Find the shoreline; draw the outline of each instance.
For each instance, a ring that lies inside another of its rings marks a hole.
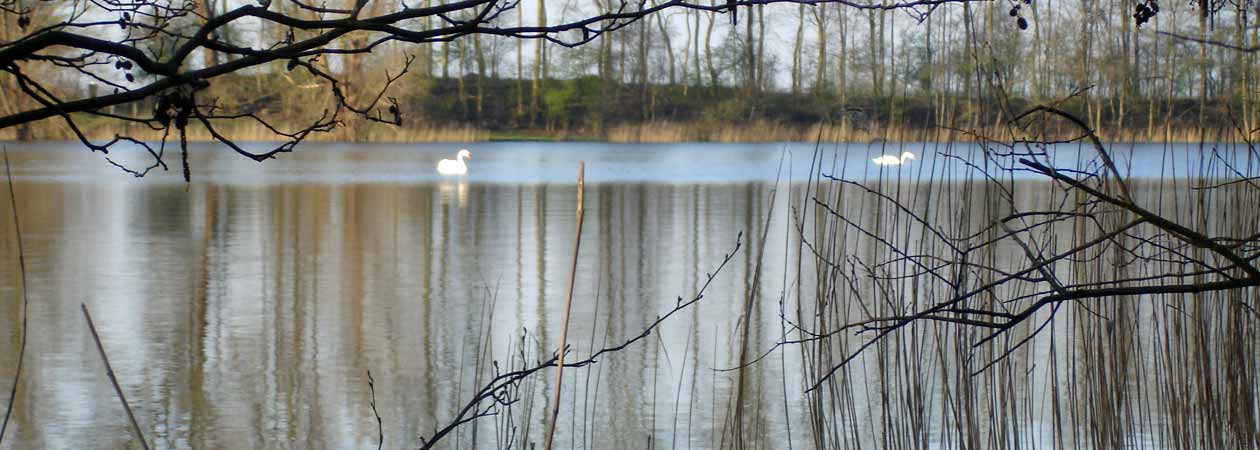
[[[659,144],[690,143],[770,143],[787,142],[868,143],[880,141],[899,142],[987,142],[1009,143],[1016,139],[981,139],[977,136],[1011,136],[1006,127],[988,127],[975,132],[965,132],[947,128],[874,127],[859,129],[843,124],[836,126],[808,126],[763,122],[736,125],[706,126],[702,123],[656,122],[617,125],[605,130],[491,130],[465,125],[402,128],[373,124],[358,128],[346,125],[328,133],[312,133],[304,142],[387,143],[494,142],[585,142]],[[1191,129],[1164,127],[1151,129],[1098,130],[1099,139],[1108,143],[1190,144],[1195,143],[1245,142],[1235,129],[1223,128]],[[159,142],[163,136],[162,132],[132,125],[121,129],[102,123],[82,127],[84,134],[97,143],[122,135],[149,142]],[[218,131],[234,140],[245,142],[278,142],[277,136],[257,124],[248,123],[238,126],[224,126]],[[34,137],[28,141],[78,141],[77,137],[61,124],[40,123],[30,129]],[[189,127],[188,142],[214,142],[213,138],[203,127]],[[0,141],[19,142],[15,129],[0,130]],[[1050,141],[1063,140],[1070,136],[1050,136],[1042,138]],[[178,135],[172,133],[166,137],[168,142],[178,142]]]

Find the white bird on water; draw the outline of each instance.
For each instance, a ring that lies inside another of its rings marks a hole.
[[[872,162],[877,165],[899,165],[904,164],[907,159],[911,160],[915,159],[915,155],[912,153],[907,151],[902,153],[899,157],[891,155],[883,155],[872,159]]]
[[[460,175],[465,175],[467,172],[467,166],[463,159],[471,159],[471,152],[466,149],[460,149],[454,159],[442,159],[437,165],[437,170],[439,174],[447,176]]]

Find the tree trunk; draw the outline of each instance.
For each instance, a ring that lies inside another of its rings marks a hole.
[[[675,60],[670,35],[663,17],[663,12],[659,12],[655,14],[660,33],[663,42],[665,46],[668,64],[668,69],[669,85],[676,85],[675,64]]]
[[[888,77],[886,93],[888,105],[887,122],[890,128],[899,120],[899,114],[897,110],[895,101],[897,93],[896,48],[896,44],[895,33],[889,33],[889,38],[891,49],[885,53],[885,45],[882,33],[885,30],[883,14],[881,12],[881,56],[887,54],[888,61],[881,57],[881,61],[880,70],[881,78]],[[892,22],[888,28],[896,30],[895,21],[896,15],[891,18]],[[893,67],[889,71],[888,67]]]
[[[848,60],[847,49],[847,13],[844,8],[839,8],[836,15],[837,19],[837,29],[840,36],[840,46],[837,61],[837,95],[839,96],[841,105],[845,107],[847,100],[847,64]]]
[[[450,46],[450,42],[445,41],[442,43],[441,54],[442,76],[443,79],[449,79]]]
[[[1199,60],[1200,74],[1200,102],[1198,124],[1201,130],[1205,127],[1205,123],[1206,103],[1208,95],[1208,74],[1207,45],[1201,42],[1199,46],[1200,50]],[[1199,0],[1200,15],[1199,16],[1199,24],[1200,40],[1203,41],[1207,39],[1207,20],[1209,12],[1207,0]]]
[[[690,83],[690,50],[695,36],[691,27],[690,12],[685,10],[683,20],[686,31],[686,39],[681,49],[682,53],[681,58],[681,64],[679,64],[682,93],[686,97]]]
[[[757,5],[758,21],[758,36],[757,47],[756,70],[756,90],[759,92],[767,87],[766,81],[765,46],[766,25],[765,22],[765,5]]]
[[[800,76],[801,78],[801,56],[803,43],[804,19],[804,4],[799,4],[798,9],[797,26],[793,45],[792,56],[791,81],[791,94],[798,95],[801,89]]]
[[[880,84],[881,80],[879,63],[883,53],[878,50],[878,40],[882,37],[879,28],[875,19],[877,12],[871,11],[867,13],[868,31],[868,50],[870,54],[868,59],[872,86],[872,95],[875,97],[880,97],[882,93]]]
[[[214,8],[213,1],[209,0],[205,0],[197,3],[200,13],[205,17],[207,21],[214,19],[216,16]],[[218,64],[219,57],[217,52],[208,48],[202,49],[203,61],[203,67],[211,67]],[[208,36],[208,39],[213,40],[218,38],[217,33],[212,31]]]
[[[877,97],[885,95],[884,88],[886,70],[885,61],[886,61],[885,36],[886,10],[881,9],[878,14],[879,16],[879,32],[875,42],[878,47],[877,82],[876,95]]]
[[[756,44],[754,31],[755,19],[755,11],[749,6],[748,16],[745,22],[745,43],[746,47],[745,58],[745,88],[747,92],[755,92],[755,85],[757,77],[757,67]]]
[[[473,35],[473,41],[475,60],[477,66],[478,76],[475,86],[476,94],[475,106],[476,118],[480,122],[482,119],[485,79],[487,75],[486,70],[486,62],[482,47],[480,35]]]
[[[545,79],[547,75],[547,62],[546,42],[544,39],[535,40],[535,55],[534,74],[531,86],[531,123],[537,123],[537,118],[540,111],[540,85]],[[539,1],[537,9],[537,26],[541,27],[545,27],[547,23],[547,19],[545,5],[546,1]]]
[[[649,87],[648,72],[648,43],[647,36],[650,31],[648,24],[648,20],[640,20],[638,23],[638,44],[636,76],[636,82],[640,88],[641,118],[646,121],[650,114],[648,85]]]
[[[701,15],[699,11],[694,11],[694,21],[695,37],[693,41],[694,77],[696,86],[701,86],[703,83],[703,76],[701,64],[700,49],[700,23]]]
[[[713,61],[712,41],[712,37],[716,13],[710,11],[708,14],[708,22],[705,40],[705,56],[707,68],[709,73],[712,87],[717,87],[719,82],[719,77]]]
[[[817,70],[814,90],[816,94],[821,94],[825,91],[827,75],[826,73],[827,63],[827,32],[826,27],[827,21],[827,17],[826,13],[829,5],[825,4],[816,4],[814,13],[816,25],[816,32],[819,43],[818,42]]]
[[[516,95],[515,123],[519,123],[524,114],[524,90],[523,53],[524,39],[516,39],[516,80],[514,80]],[[524,12],[523,8],[517,8],[517,26],[522,28]]]

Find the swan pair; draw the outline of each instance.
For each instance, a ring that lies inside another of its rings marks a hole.
[[[466,149],[460,149],[457,153],[455,159],[442,159],[437,165],[437,170],[439,174],[446,176],[458,176],[467,174],[467,164],[463,161],[466,159],[471,159],[471,152]]]
[[[907,160],[911,160],[915,159],[915,155],[912,153],[907,151],[902,153],[899,157],[891,155],[883,155],[872,159],[872,162],[876,165],[884,166],[885,165],[901,165]]]
[[[458,176],[467,174],[467,164],[463,161],[466,159],[471,159],[471,152],[466,149],[460,149],[457,153],[455,159],[442,159],[437,166],[437,170],[441,175],[448,176]],[[888,155],[883,155],[872,159],[872,163],[882,166],[887,165],[902,165],[908,160],[914,160],[916,156],[912,153],[907,151],[898,156]]]

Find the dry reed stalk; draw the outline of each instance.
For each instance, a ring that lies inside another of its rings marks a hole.
[[[91,317],[86,304],[81,303],[81,309],[106,369],[106,373],[118,397],[127,414],[133,430],[145,450],[149,450],[149,446],[137,421],[118,383]]]
[[[537,379],[531,377],[528,382],[528,389],[527,394],[523,397],[527,399],[523,413],[523,419],[524,429],[521,435],[519,447],[524,449],[527,443],[532,450],[533,444],[529,439],[529,434],[533,427],[530,426],[532,422],[536,397]],[[521,360],[523,366],[528,366],[528,360],[526,350],[522,350]],[[525,340],[526,336],[522,335],[522,348],[524,348]]]
[[[10,203],[18,250],[19,269],[21,284],[22,300],[21,319],[22,327],[17,365],[3,422],[0,426],[0,443],[2,443],[11,415],[16,398],[16,393],[22,371],[27,339],[27,321],[28,297],[26,283],[26,273],[21,229],[9,160],[6,145],[3,149],[3,153]]]
[[[734,409],[731,419],[733,447],[738,450],[743,450],[746,446],[744,439],[744,403],[746,379],[745,371],[750,364],[750,356],[748,346],[754,311],[754,305],[757,299],[761,281],[761,270],[765,255],[765,248],[772,219],[784,162],[786,155],[786,150],[781,155],[774,186],[771,192],[764,221],[755,264],[752,268],[752,280],[747,292],[740,321],[742,325],[739,343],[739,354],[736,387],[736,395],[733,400]]]
[[[467,334],[468,330],[464,329],[458,342],[460,350],[458,357],[458,367],[456,383],[455,396],[453,396],[454,407],[457,409],[462,400],[458,397],[463,393],[464,370],[466,366],[464,363],[466,348]],[[464,428],[456,428],[454,431],[455,449],[459,450],[461,441],[460,438]],[[477,388],[474,386],[473,390],[474,396]]]
[[[687,364],[686,365],[687,358],[690,353],[691,339],[687,339],[680,365],[678,383],[675,395],[674,416],[672,434],[671,450],[677,450],[678,432],[679,408],[681,400],[681,395]],[[695,324],[693,323],[687,335],[690,336],[695,332]]]
[[[598,405],[600,388],[602,380],[603,369],[604,365],[600,365],[596,370],[595,388],[590,400],[591,403]],[[606,321],[602,339],[602,347],[607,348],[608,344],[609,331],[612,327],[612,316],[610,315]],[[597,441],[592,437],[587,446],[588,449],[594,449]],[[594,414],[591,415],[591,428],[594,429],[597,416]],[[611,300],[611,292],[609,295]]]
[[[561,328],[561,335],[556,365],[556,386],[550,422],[545,443],[544,450],[551,450],[562,394],[562,384],[567,335],[574,290],[576,273],[580,248],[584,210],[583,205],[584,183],[584,162],[579,162],[578,174],[576,215],[577,221],[571,270],[569,278],[567,296]]]
[[[590,421],[594,419],[591,410],[591,375],[588,370],[585,377],[585,382],[582,395],[583,399],[582,416],[582,438],[583,448],[591,449],[590,432]],[[603,274],[601,270],[597,283],[595,291],[595,307],[593,315],[595,324],[598,323],[599,314],[601,303],[600,298],[600,294],[602,286]],[[588,349],[595,349],[595,340],[598,326],[592,326]]]
[[[779,376],[781,388],[784,412],[784,422],[786,429],[786,441],[788,450],[793,450],[793,443],[791,423],[791,401],[788,393],[787,378],[786,351],[780,351],[780,376]],[[780,338],[785,339],[788,334],[786,320],[786,303],[789,297],[789,268],[789,264],[784,263],[781,281],[781,293],[779,301],[780,333]],[[791,238],[791,231],[785,232],[783,261],[790,261]],[[789,174],[787,201],[790,205],[792,197],[791,177]],[[785,208],[785,218],[790,224],[790,208]]]

